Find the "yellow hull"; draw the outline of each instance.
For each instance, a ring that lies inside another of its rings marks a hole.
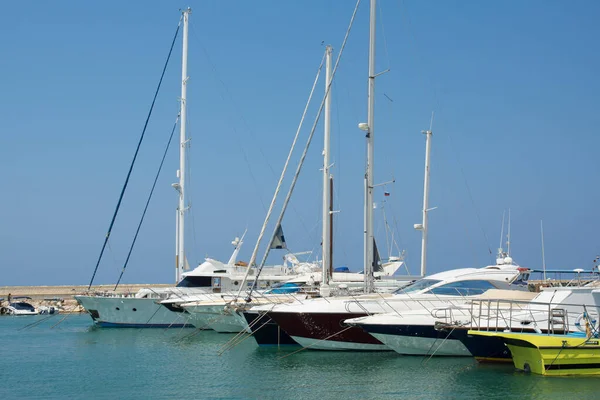
[[[502,338],[511,351],[514,365],[518,369],[542,375],[556,376],[567,375],[600,375],[600,339],[559,335],[551,335],[524,333],[469,331],[469,335],[492,336]]]

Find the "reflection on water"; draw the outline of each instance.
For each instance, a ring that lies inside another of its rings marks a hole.
[[[352,398],[368,399],[399,398],[424,399],[495,399],[539,399],[572,398],[575,391],[580,398],[595,398],[599,381],[597,377],[539,377],[516,372],[511,364],[502,365],[478,364],[471,358],[441,358],[403,357],[391,352],[324,352],[307,350],[295,353],[299,347],[278,348],[274,347],[259,348],[252,339],[245,340],[232,349],[219,354],[235,335],[189,329],[100,329],[92,327],[89,315],[69,316],[57,325],[64,315],[43,320],[39,317],[0,317],[0,377],[2,382],[18,382],[20,384],[0,386],[0,398],[192,398],[329,399]]]

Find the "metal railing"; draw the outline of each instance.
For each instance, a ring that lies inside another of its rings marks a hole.
[[[494,299],[473,299],[468,307],[460,311],[467,312],[470,324],[469,328],[473,330],[490,331],[528,331],[532,330],[538,333],[554,334],[571,332],[577,329],[585,333],[581,326],[582,322],[589,324],[592,330],[599,331],[600,308],[599,304],[584,304],[541,302],[518,300]],[[441,322],[452,326],[455,322],[454,308],[445,307],[434,310],[431,314]]]

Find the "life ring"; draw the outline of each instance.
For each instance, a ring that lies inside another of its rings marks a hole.
[[[595,313],[582,312],[576,319],[574,324],[577,329],[582,332],[586,333],[586,320],[591,324],[590,328],[594,331],[598,331],[599,327],[598,315]]]

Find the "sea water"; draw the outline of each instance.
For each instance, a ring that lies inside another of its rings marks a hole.
[[[0,399],[136,399],[140,398],[199,399],[508,399],[598,398],[600,377],[543,377],[517,372],[512,365],[491,365],[479,364],[471,358],[442,358],[404,357],[392,352],[328,352],[305,350],[297,352],[298,347],[276,348],[260,348],[251,337],[228,351],[221,351],[236,335],[189,329],[140,329],[94,328],[88,315],[58,315],[54,316],[0,317]]]

